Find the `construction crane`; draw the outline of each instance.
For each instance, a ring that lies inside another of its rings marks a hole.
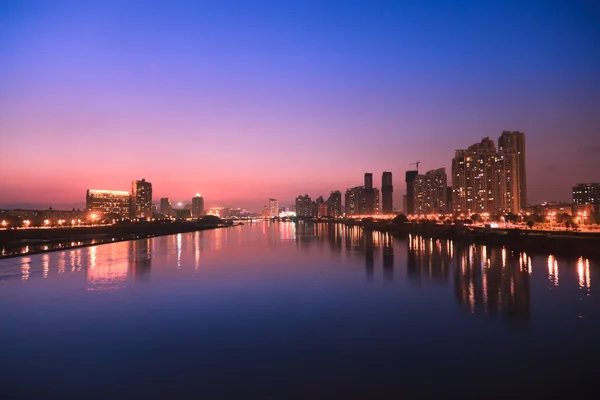
[[[417,172],[418,172],[418,168],[419,168],[420,161],[416,161],[415,163],[408,164],[411,165],[416,165]]]

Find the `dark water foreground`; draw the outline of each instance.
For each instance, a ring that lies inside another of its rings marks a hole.
[[[189,233],[0,260],[0,378],[0,398],[75,398],[98,399],[177,398],[431,398],[514,398],[564,395],[570,398],[595,397],[600,349],[600,301],[593,292],[600,275],[598,260],[575,255],[531,254],[499,247],[414,236],[396,239],[388,234],[330,224],[266,222],[241,227]]]

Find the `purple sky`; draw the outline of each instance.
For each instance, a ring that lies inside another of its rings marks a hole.
[[[240,206],[256,210],[274,196],[285,206],[299,194],[328,197],[328,192],[362,184],[363,172],[372,172],[379,188],[383,171],[394,172],[394,206],[401,208],[405,171],[418,159],[421,171],[450,166],[455,149],[466,147],[489,135],[495,142],[503,130],[521,130],[527,135],[529,201],[570,200],[571,186],[578,182],[600,181],[600,6],[591,1],[547,2],[423,2],[339,2],[195,1],[141,2],[133,1],[29,1],[0,3],[0,207],[26,204],[57,207],[81,206],[88,188],[130,190],[132,180],[144,178],[153,183],[154,198],[167,197],[185,201],[200,191],[208,205]]]

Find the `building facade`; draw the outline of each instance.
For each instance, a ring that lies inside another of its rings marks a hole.
[[[573,203],[576,205],[593,205],[596,213],[600,210],[597,209],[600,207],[600,183],[582,183],[584,184],[579,184],[573,187]]]
[[[296,215],[298,217],[302,217],[304,218],[311,217],[311,209],[312,201],[309,195],[307,194],[303,196],[299,195],[296,199],[295,203]]]
[[[429,171],[422,175],[417,175],[414,181],[414,197],[413,202],[414,210],[414,214],[420,215],[433,214],[445,214],[447,211],[447,176],[444,167],[438,169]]]
[[[405,176],[406,188],[406,192],[405,201],[403,207],[405,215],[410,215],[414,214],[415,209],[414,208],[414,182],[419,171],[412,170],[410,171],[406,171]]]
[[[113,214],[121,216],[123,218],[129,218],[130,214],[131,198],[130,194],[125,191],[103,190],[88,189],[86,192],[86,206],[87,210],[102,215]]]
[[[135,180],[132,182],[131,203],[131,214],[132,218],[152,218],[152,184],[143,179],[141,180]]]
[[[453,211],[455,215],[469,216],[475,214],[503,215],[509,213],[518,214],[524,207],[524,201],[522,196],[526,196],[525,169],[525,139],[522,133],[505,131],[498,140],[502,147],[497,151],[493,141],[488,137],[464,150],[456,150],[452,163],[452,195]]]
[[[326,203],[327,203],[328,216],[336,218],[342,217],[343,213],[342,212],[342,195],[340,191],[332,191]]]
[[[268,207],[269,211],[268,214],[269,218],[275,218],[279,216],[279,211],[278,200],[271,198],[270,197]]]
[[[382,177],[382,186],[381,190],[382,194],[382,214],[388,215],[393,213],[393,195],[392,172],[383,172]]]
[[[205,213],[204,199],[198,192],[195,197],[192,198],[191,213],[191,217],[194,218],[199,218],[204,217]]]

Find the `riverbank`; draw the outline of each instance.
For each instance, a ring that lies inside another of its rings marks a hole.
[[[50,229],[25,229],[0,231],[0,259],[30,255],[82,247],[86,247],[116,242],[198,231],[228,227],[233,225],[222,223],[207,222],[201,221],[148,222],[86,227],[74,227]]]
[[[574,254],[581,256],[600,256],[600,234],[596,233],[564,231],[544,231],[504,228],[491,229],[487,228],[434,225],[417,225],[407,224],[403,225],[370,223],[362,224],[363,229],[393,233],[397,236],[418,235],[429,238],[447,239],[459,242],[497,246],[504,246],[516,251],[527,251],[533,253],[554,254],[558,256],[570,256]]]

